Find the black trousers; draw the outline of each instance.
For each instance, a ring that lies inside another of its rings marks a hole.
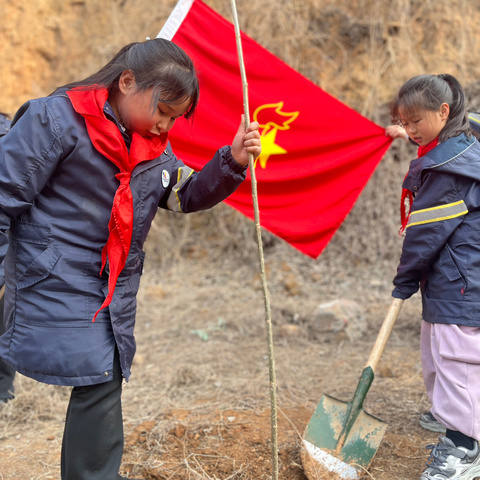
[[[0,359],[0,402],[14,398],[14,390],[13,381],[14,383],[15,370],[14,370],[8,366]],[[4,298],[2,294],[0,301],[0,336],[5,332],[4,319]]]
[[[123,423],[121,402],[122,384],[122,377],[117,350],[114,359],[113,380],[102,384],[82,387],[73,387],[67,412],[62,446],[61,461],[61,480],[116,480],[121,478],[118,473],[122,457],[124,444]]]

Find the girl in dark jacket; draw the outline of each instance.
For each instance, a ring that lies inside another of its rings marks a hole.
[[[194,172],[175,157],[168,141],[168,132],[179,117],[191,118],[198,101],[198,83],[191,59],[178,47],[163,38],[127,45],[100,71],[84,80],[58,89],[50,96],[28,102],[15,114],[9,134],[0,140],[0,263],[5,256],[6,285],[5,298],[6,333],[0,338],[0,355],[6,364],[25,375],[45,383],[73,386],[65,424],[61,461],[62,480],[117,480],[123,449],[121,394],[122,378],[128,380],[135,349],[134,331],[137,293],[144,260],[143,245],[158,207],[188,213],[212,207],[230,195],[245,178],[249,152],[257,157],[261,151],[258,125],[255,121],[246,130],[242,119],[231,146],[221,147],[200,172]]]
[[[402,230],[405,234],[401,257],[394,283],[393,297],[407,299],[421,288],[423,308],[421,343],[422,366],[425,385],[432,405],[432,413],[446,428],[446,436],[440,436],[439,444],[430,446],[432,452],[420,480],[471,480],[480,475],[480,455],[479,451],[480,425],[480,146],[470,129],[463,90],[456,79],[450,75],[420,75],[409,80],[400,90],[392,105],[392,118],[403,126],[409,138],[419,145],[418,158],[411,162],[409,171],[404,181],[402,199],[408,201],[402,217]]]

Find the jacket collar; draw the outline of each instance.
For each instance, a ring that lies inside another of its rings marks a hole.
[[[466,176],[472,176],[471,173],[480,180],[480,172],[477,173],[478,165],[475,161],[475,172],[470,167],[469,162],[464,161],[474,150],[477,155],[480,151],[480,147],[478,141],[472,136],[469,138],[463,133],[438,144],[435,148],[422,157],[417,158],[411,162],[409,172],[404,181],[403,187],[414,192],[420,187],[422,174],[425,170],[434,169],[451,172],[451,173]]]

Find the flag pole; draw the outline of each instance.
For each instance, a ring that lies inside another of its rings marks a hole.
[[[257,188],[257,183],[255,173],[255,165],[253,155],[249,153],[249,169],[251,176],[252,192],[257,240],[261,274],[262,285],[264,294],[265,312],[265,317],[267,333],[269,360],[270,395],[271,409],[271,431],[272,453],[272,480],[278,480],[278,441],[276,388],[275,367],[271,313],[268,287],[266,276],[259,214]],[[248,86],[244,64],[240,31],[235,0],[231,0],[232,10],[242,83],[243,91],[244,116],[246,128],[250,125],[248,98]]]

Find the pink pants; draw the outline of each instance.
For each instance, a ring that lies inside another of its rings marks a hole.
[[[421,332],[421,349],[423,376],[427,393],[432,404],[432,414],[444,425],[449,429],[459,431],[466,435],[480,441],[480,328],[455,325],[439,324],[433,324],[423,321]]]

